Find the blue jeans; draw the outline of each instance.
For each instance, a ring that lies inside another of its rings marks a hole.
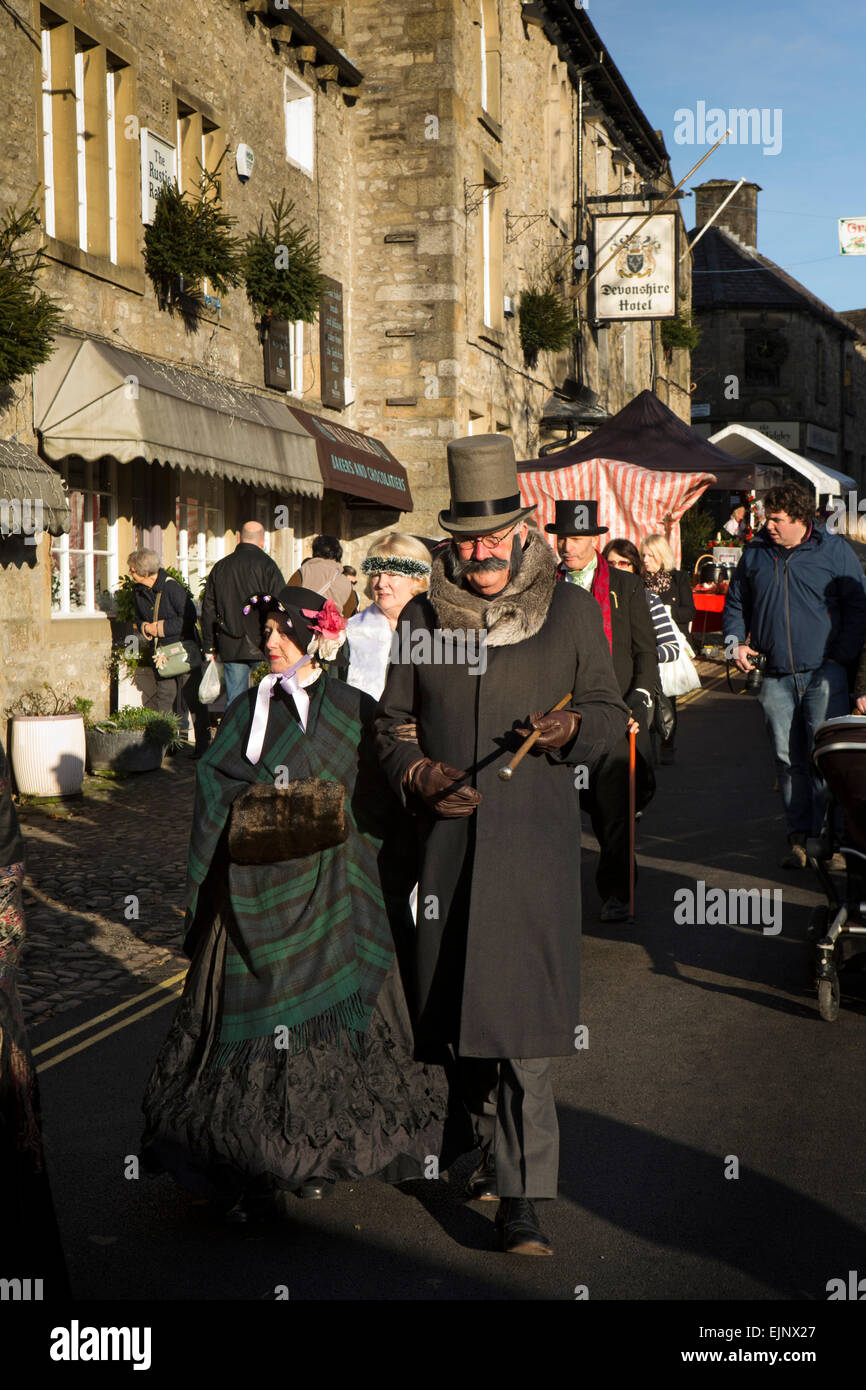
[[[786,814],[788,835],[808,836],[820,831],[825,809],[824,784],[812,774],[809,763],[816,728],[826,719],[846,715],[849,711],[848,683],[846,669],[834,662],[825,662],[818,670],[779,676],[765,676],[758,696],[773,749],[779,787]]]
[[[224,673],[226,692],[226,710],[238,696],[249,688],[250,675],[253,668],[246,662],[224,662]]]

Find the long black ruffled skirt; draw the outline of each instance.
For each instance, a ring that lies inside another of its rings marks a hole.
[[[403,986],[396,959],[383,983],[367,1033],[338,1045],[320,1042],[295,1055],[276,1049],[239,1049],[234,1059],[218,1066],[220,1006],[226,947],[225,921],[218,915],[196,947],[178,1010],[152,1072],[143,1101],[145,1117],[142,1157],[148,1171],[168,1170],[184,1187],[208,1198],[233,1198],[240,1194],[294,1189],[310,1178],[357,1180],[375,1175],[392,1182],[434,1173],[430,1158],[440,1158],[448,1106],[448,1086],[444,1068],[414,1060],[412,1032]]]

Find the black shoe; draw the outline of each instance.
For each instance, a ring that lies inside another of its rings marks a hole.
[[[305,1181],[294,1193],[300,1199],[321,1200],[331,1194],[335,1184],[334,1179],[324,1178],[312,1178]]]
[[[470,1200],[485,1200],[489,1201],[498,1200],[495,1166],[490,1148],[483,1150],[480,1162],[466,1183],[466,1194]]]
[[[528,1198],[505,1198],[501,1201],[495,1223],[499,1232],[503,1252],[527,1255],[553,1255],[553,1249],[549,1239],[540,1229],[533,1204]]]

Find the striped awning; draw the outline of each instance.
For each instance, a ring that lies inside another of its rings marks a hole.
[[[523,505],[535,505],[540,529],[554,520],[554,504],[557,499],[598,500],[599,524],[610,528],[602,543],[610,539],[627,539],[638,545],[647,534],[662,533],[668,538],[678,566],[681,560],[679,519],[716,480],[711,473],[664,472],[604,458],[596,458],[558,469],[519,472],[518,477]],[[555,546],[556,537],[547,534],[547,539]]]
[[[37,455],[32,448],[16,440],[0,440],[0,534],[18,534],[31,535],[43,530],[55,536],[68,532],[70,528],[70,508],[60,475]]]

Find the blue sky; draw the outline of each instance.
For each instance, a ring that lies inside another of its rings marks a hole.
[[[837,218],[866,215],[866,0],[827,0],[821,5],[799,0],[735,0],[711,5],[695,0],[587,0],[586,9],[601,38],[654,128],[662,129],[678,182],[711,145],[676,143],[677,110],[697,107],[781,109],[781,148],[778,154],[763,154],[761,145],[723,145],[686,184],[684,192],[708,178],[745,178],[758,184],[758,248],[837,310],[866,307],[866,256],[839,255]],[[694,197],[681,202],[687,227],[694,226]]]

